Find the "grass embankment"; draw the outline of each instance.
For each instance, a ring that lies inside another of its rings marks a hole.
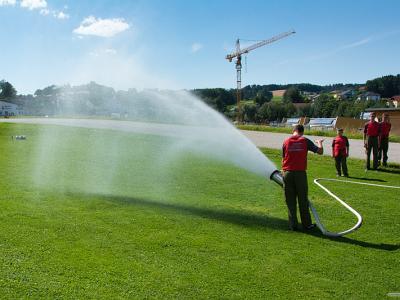
[[[297,299],[358,298],[371,299],[384,298],[388,292],[400,292],[400,260],[399,239],[400,224],[398,191],[333,183],[326,184],[364,216],[364,224],[361,229],[345,238],[326,239],[317,232],[306,234],[287,230],[286,211],[281,188],[261,178],[237,168],[192,154],[182,155],[166,164],[166,150],[174,140],[112,131],[26,125],[0,124],[0,166],[4,177],[0,184],[1,254],[0,275],[0,293],[3,298],[160,298],[198,298]],[[314,186],[310,184],[310,195],[328,228],[332,230],[349,228],[355,221],[339,205]],[[398,185],[400,175],[396,171],[363,173],[363,161],[349,159],[350,174],[363,182]],[[328,157],[309,155],[309,178],[334,176],[333,161]],[[278,164],[280,152],[265,149],[264,153]],[[9,136],[27,134],[28,140],[14,142]]]
[[[270,100],[273,102],[278,102],[278,103],[283,101],[283,96],[272,96],[274,97]]]
[[[292,133],[292,128],[286,127],[273,127],[265,125],[237,125],[237,128],[244,130],[259,131],[269,132],[286,133]],[[334,137],[337,135],[335,131],[331,130],[327,131],[319,130],[309,130],[305,129],[305,135],[323,136]],[[363,134],[358,131],[345,131],[346,136],[351,139],[363,139]],[[400,136],[391,135],[389,138],[390,142],[400,143]]]

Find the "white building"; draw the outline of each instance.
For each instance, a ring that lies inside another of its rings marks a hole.
[[[0,101],[0,116],[12,116],[23,115],[23,109],[18,106],[18,105],[11,103],[3,101]]]
[[[358,101],[363,100],[367,100],[378,101],[382,98],[381,97],[379,94],[371,92],[367,92],[362,94],[357,98]]]

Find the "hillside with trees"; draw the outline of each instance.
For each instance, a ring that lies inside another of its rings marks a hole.
[[[390,75],[377,78],[372,80],[368,80],[366,83],[367,90],[370,91],[380,94],[383,97],[391,97],[395,95],[400,95],[400,74],[399,74],[395,76],[394,75]]]
[[[284,118],[301,116],[314,117],[332,117],[341,116],[358,118],[361,112],[370,107],[385,107],[388,102],[384,99],[380,101],[364,100],[359,97],[367,91],[377,93],[386,98],[400,94],[400,74],[385,76],[369,80],[364,84],[335,84],[323,86],[305,83],[280,85],[276,84],[262,85],[250,85],[243,87],[241,111],[238,112],[236,98],[236,89],[212,88],[196,89],[189,91],[213,108],[232,120],[236,119],[238,113],[243,121],[251,123],[265,123],[273,121],[280,121]],[[151,99],[151,90],[138,91],[134,88],[126,91],[117,91],[112,88],[92,82],[88,84],[76,86],[67,85],[61,86],[52,85],[35,91],[33,95],[19,95],[11,83],[5,80],[0,80],[0,100],[13,103],[23,108],[25,114],[42,116],[47,115],[90,115],[107,116],[118,114],[134,118],[140,115],[151,116],[156,111],[153,106],[158,104]],[[352,91],[351,96],[343,99],[337,96],[344,91]],[[273,91],[284,90],[283,96],[279,98],[273,97]],[[173,91],[160,91],[165,94]]]

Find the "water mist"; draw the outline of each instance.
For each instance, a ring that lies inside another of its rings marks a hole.
[[[61,92],[58,98],[58,118],[25,119],[24,122],[80,127],[105,130],[112,130],[160,137],[170,141],[164,144],[159,153],[154,155],[148,162],[148,168],[158,169],[163,172],[162,168],[167,168],[170,162],[178,159],[186,153],[197,153],[211,159],[231,164],[268,179],[281,183],[281,179],[276,167],[258,148],[230,123],[227,119],[190,93],[185,91],[163,91],[149,90],[136,94],[126,94],[124,100],[117,102],[113,97],[101,103],[104,110],[115,111],[114,115],[118,116],[118,120],[104,120],[98,114],[96,119],[89,119],[82,116],[81,108],[89,106],[88,101],[80,96],[71,97],[71,90]],[[120,149],[123,145],[122,137],[116,138],[111,141],[100,138],[93,139],[86,137],[88,145],[79,151],[79,162],[72,164],[66,163],[67,157],[74,150],[68,149],[75,143],[73,135],[63,134],[53,128],[52,130],[43,129],[38,141],[33,176],[37,184],[44,186],[53,185],[55,178],[60,177],[60,168],[71,170],[75,168],[78,188],[85,191],[108,193],[112,192],[112,186],[117,181],[119,169],[124,167],[124,163],[119,156]],[[94,167],[88,163],[101,148],[108,150],[103,156],[106,174],[100,174],[102,170],[87,170]],[[60,181],[57,189],[66,189],[70,182],[64,184]],[[147,151],[151,154],[151,149],[143,149],[143,153]],[[65,118],[73,114],[76,118]],[[101,94],[97,96],[104,99]]]

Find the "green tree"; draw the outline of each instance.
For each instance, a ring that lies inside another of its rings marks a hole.
[[[267,102],[270,102],[273,96],[272,92],[269,91],[265,89],[262,89],[258,91],[255,98],[254,99],[255,103],[256,103],[260,106]]]
[[[205,102],[212,107],[221,112],[225,112],[227,105],[231,105],[236,103],[236,99],[233,93],[222,88],[210,88],[208,89],[197,89],[193,90],[194,94],[199,97]]]
[[[17,95],[17,91],[16,90],[11,83],[8,82],[4,80],[1,80],[0,83],[0,99],[6,99],[15,97]]]
[[[257,112],[256,118],[257,120],[262,122],[271,121],[280,121],[284,118],[288,117],[293,116],[296,110],[293,104],[291,103],[267,102],[269,103],[264,103],[259,109]]]
[[[245,104],[242,109],[243,111],[243,115],[245,123],[246,122],[255,122],[256,119],[257,107],[255,104]]]
[[[368,80],[366,83],[367,90],[370,91],[380,94],[383,97],[392,97],[392,96],[400,94],[400,74],[395,75],[397,76],[391,75],[385,76],[373,79],[374,80]]]
[[[335,114],[339,102],[332,97],[328,94],[321,94],[315,101],[312,107],[312,117],[336,117]]]
[[[304,101],[304,99],[300,93],[299,89],[297,87],[291,86],[285,92],[283,96],[283,98],[284,102],[299,103],[303,103]]]

